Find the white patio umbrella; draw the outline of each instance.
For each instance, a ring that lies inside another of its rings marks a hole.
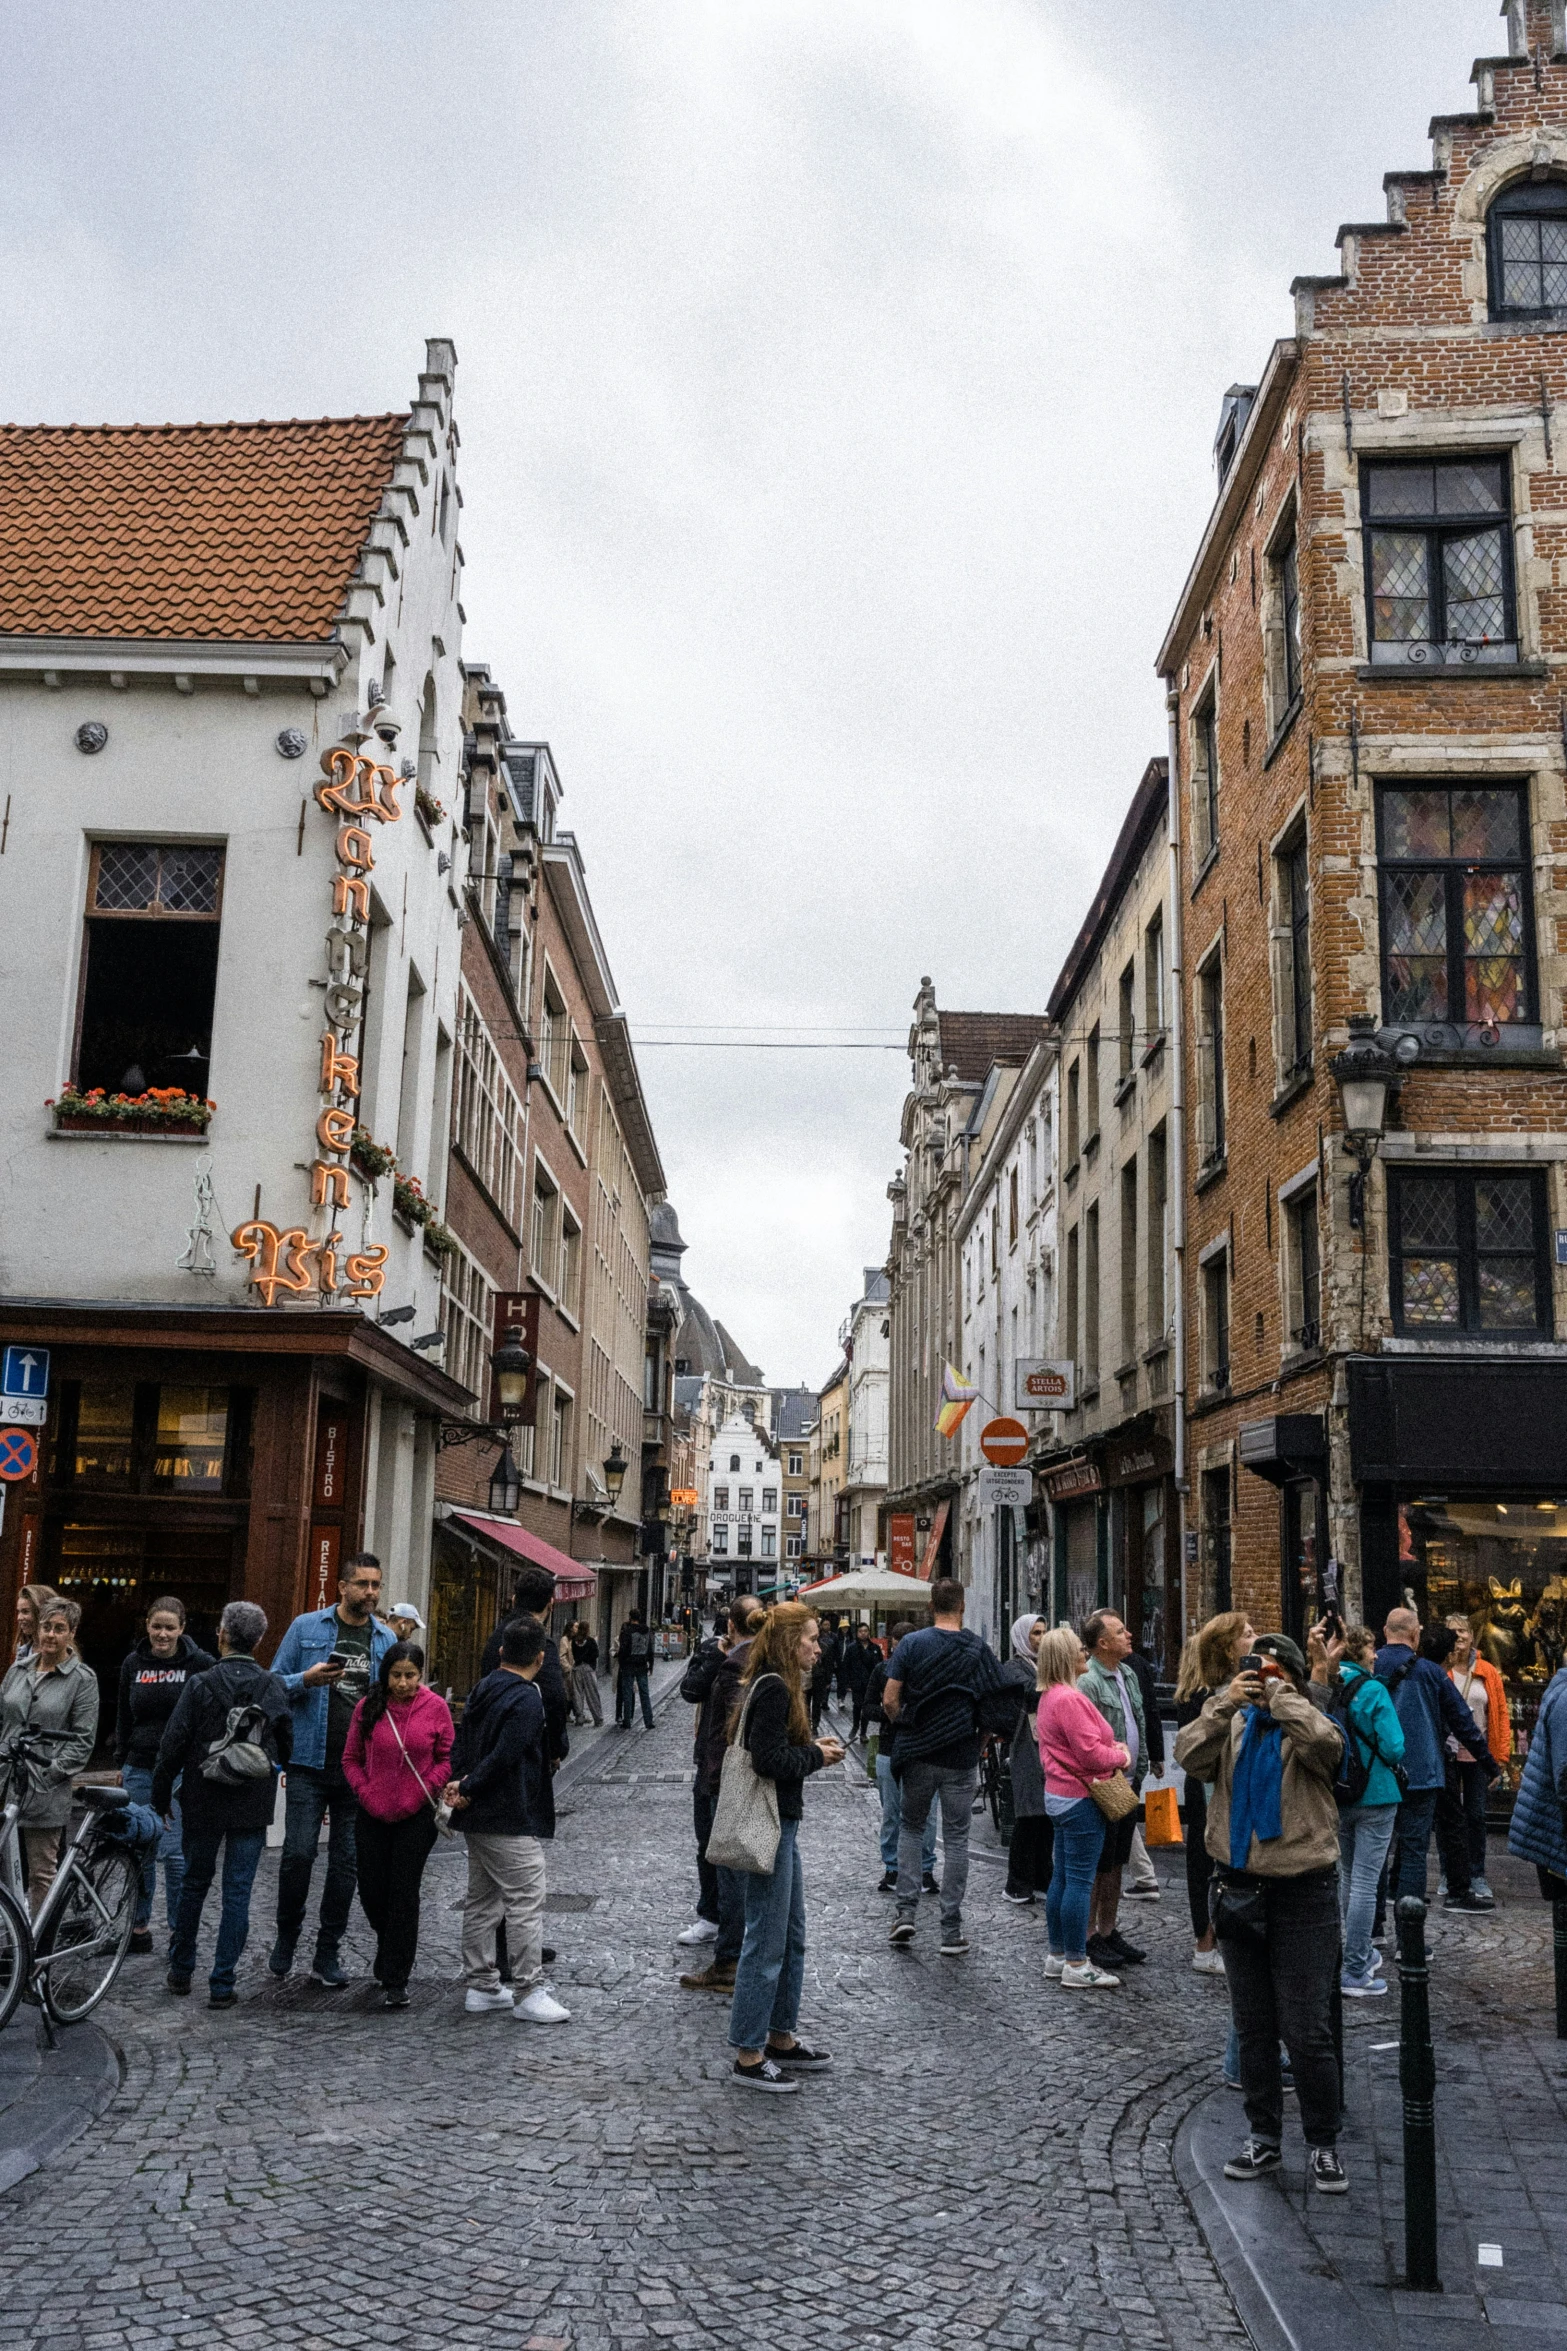
[[[930,1583],[870,1564],[800,1588],[796,1598],[827,1608],[866,1609],[892,1613],[904,1610],[915,1612],[930,1608]]]

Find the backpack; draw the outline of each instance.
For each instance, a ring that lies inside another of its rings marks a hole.
[[[1335,1680],[1326,1687],[1326,1710],[1341,1732],[1342,1754],[1334,1785],[1335,1802],[1340,1810],[1350,1809],[1363,1801],[1374,1759],[1391,1772],[1398,1787],[1400,1802],[1407,1793],[1407,1774],[1401,1761],[1395,1761],[1384,1755],[1371,1732],[1354,1720],[1354,1699],[1363,1684],[1349,1685]],[[1397,1679],[1401,1681],[1410,1669],[1401,1667]]]
[[[627,1649],[627,1663],[633,1667],[641,1667],[650,1663],[652,1655],[652,1636],[643,1628],[631,1627],[628,1632]]]
[[[224,1732],[211,1743],[199,1767],[203,1776],[220,1787],[236,1787],[270,1776],[274,1762],[262,1740],[269,1724],[265,1709],[254,1703],[239,1703],[228,1710]]]

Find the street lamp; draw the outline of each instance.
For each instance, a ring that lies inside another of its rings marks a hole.
[[[489,1508],[494,1515],[514,1516],[519,1505],[521,1493],[521,1480],[508,1440],[499,1454],[489,1482]]]
[[[528,1385],[533,1359],[523,1342],[520,1327],[511,1326],[506,1331],[502,1345],[492,1355],[491,1362],[503,1421],[520,1421],[526,1405]]]
[[[1390,1101],[1402,1080],[1405,1066],[1418,1054],[1418,1042],[1411,1037],[1402,1037],[1395,1053],[1380,1041],[1374,1020],[1366,1014],[1349,1016],[1350,1044],[1331,1062],[1331,1072],[1339,1087],[1343,1109],[1345,1145],[1356,1164],[1350,1180],[1349,1213],[1351,1229],[1364,1229],[1365,1178],[1380,1149]]]
[[[621,1450],[618,1437],[613,1442],[611,1451],[603,1463],[604,1479],[611,1504],[618,1502],[626,1477],[628,1464]]]

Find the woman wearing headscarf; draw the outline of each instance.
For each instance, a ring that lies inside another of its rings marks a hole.
[[[1031,1905],[1048,1891],[1053,1865],[1053,1828],[1045,1807],[1045,1792],[1037,1739],[1036,1718],[1039,1695],[1036,1676],[1039,1644],[1047,1627],[1045,1619],[1033,1611],[1016,1618],[1011,1629],[1011,1655],[1002,1668],[1003,1683],[1023,1694],[1023,1706],[1011,1741],[1009,1761],[1015,1819],[1009,1852],[1005,1898],[1016,1905]]]

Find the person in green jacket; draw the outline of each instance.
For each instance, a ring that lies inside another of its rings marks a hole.
[[[1340,1989],[1347,1998],[1385,1997],[1381,1955],[1373,1950],[1372,1937],[1377,1888],[1397,1819],[1402,1792],[1391,1766],[1403,1759],[1405,1739],[1391,1693],[1374,1672],[1377,1638],[1368,1626],[1347,1626],[1336,1665],[1329,1662],[1329,1646],[1319,1632],[1312,1642],[1313,1679],[1317,1678],[1319,1653],[1343,1693],[1340,1714],[1369,1769],[1362,1800],[1340,1812],[1340,1897],[1345,1929]]]
[[[1148,1734],[1138,1677],[1127,1663],[1134,1642],[1123,1620],[1110,1610],[1099,1610],[1085,1620],[1079,1635],[1089,1660],[1078,1686],[1104,1718],[1113,1738],[1127,1748],[1131,1759],[1127,1774],[1135,1791],[1140,1789],[1149,1769]],[[1087,1944],[1088,1958],[1104,1970],[1143,1962],[1147,1954],[1119,1933],[1117,1923],[1123,1871],[1130,1854],[1139,1816],[1133,1813],[1119,1821],[1107,1822],[1095,1881]]]

